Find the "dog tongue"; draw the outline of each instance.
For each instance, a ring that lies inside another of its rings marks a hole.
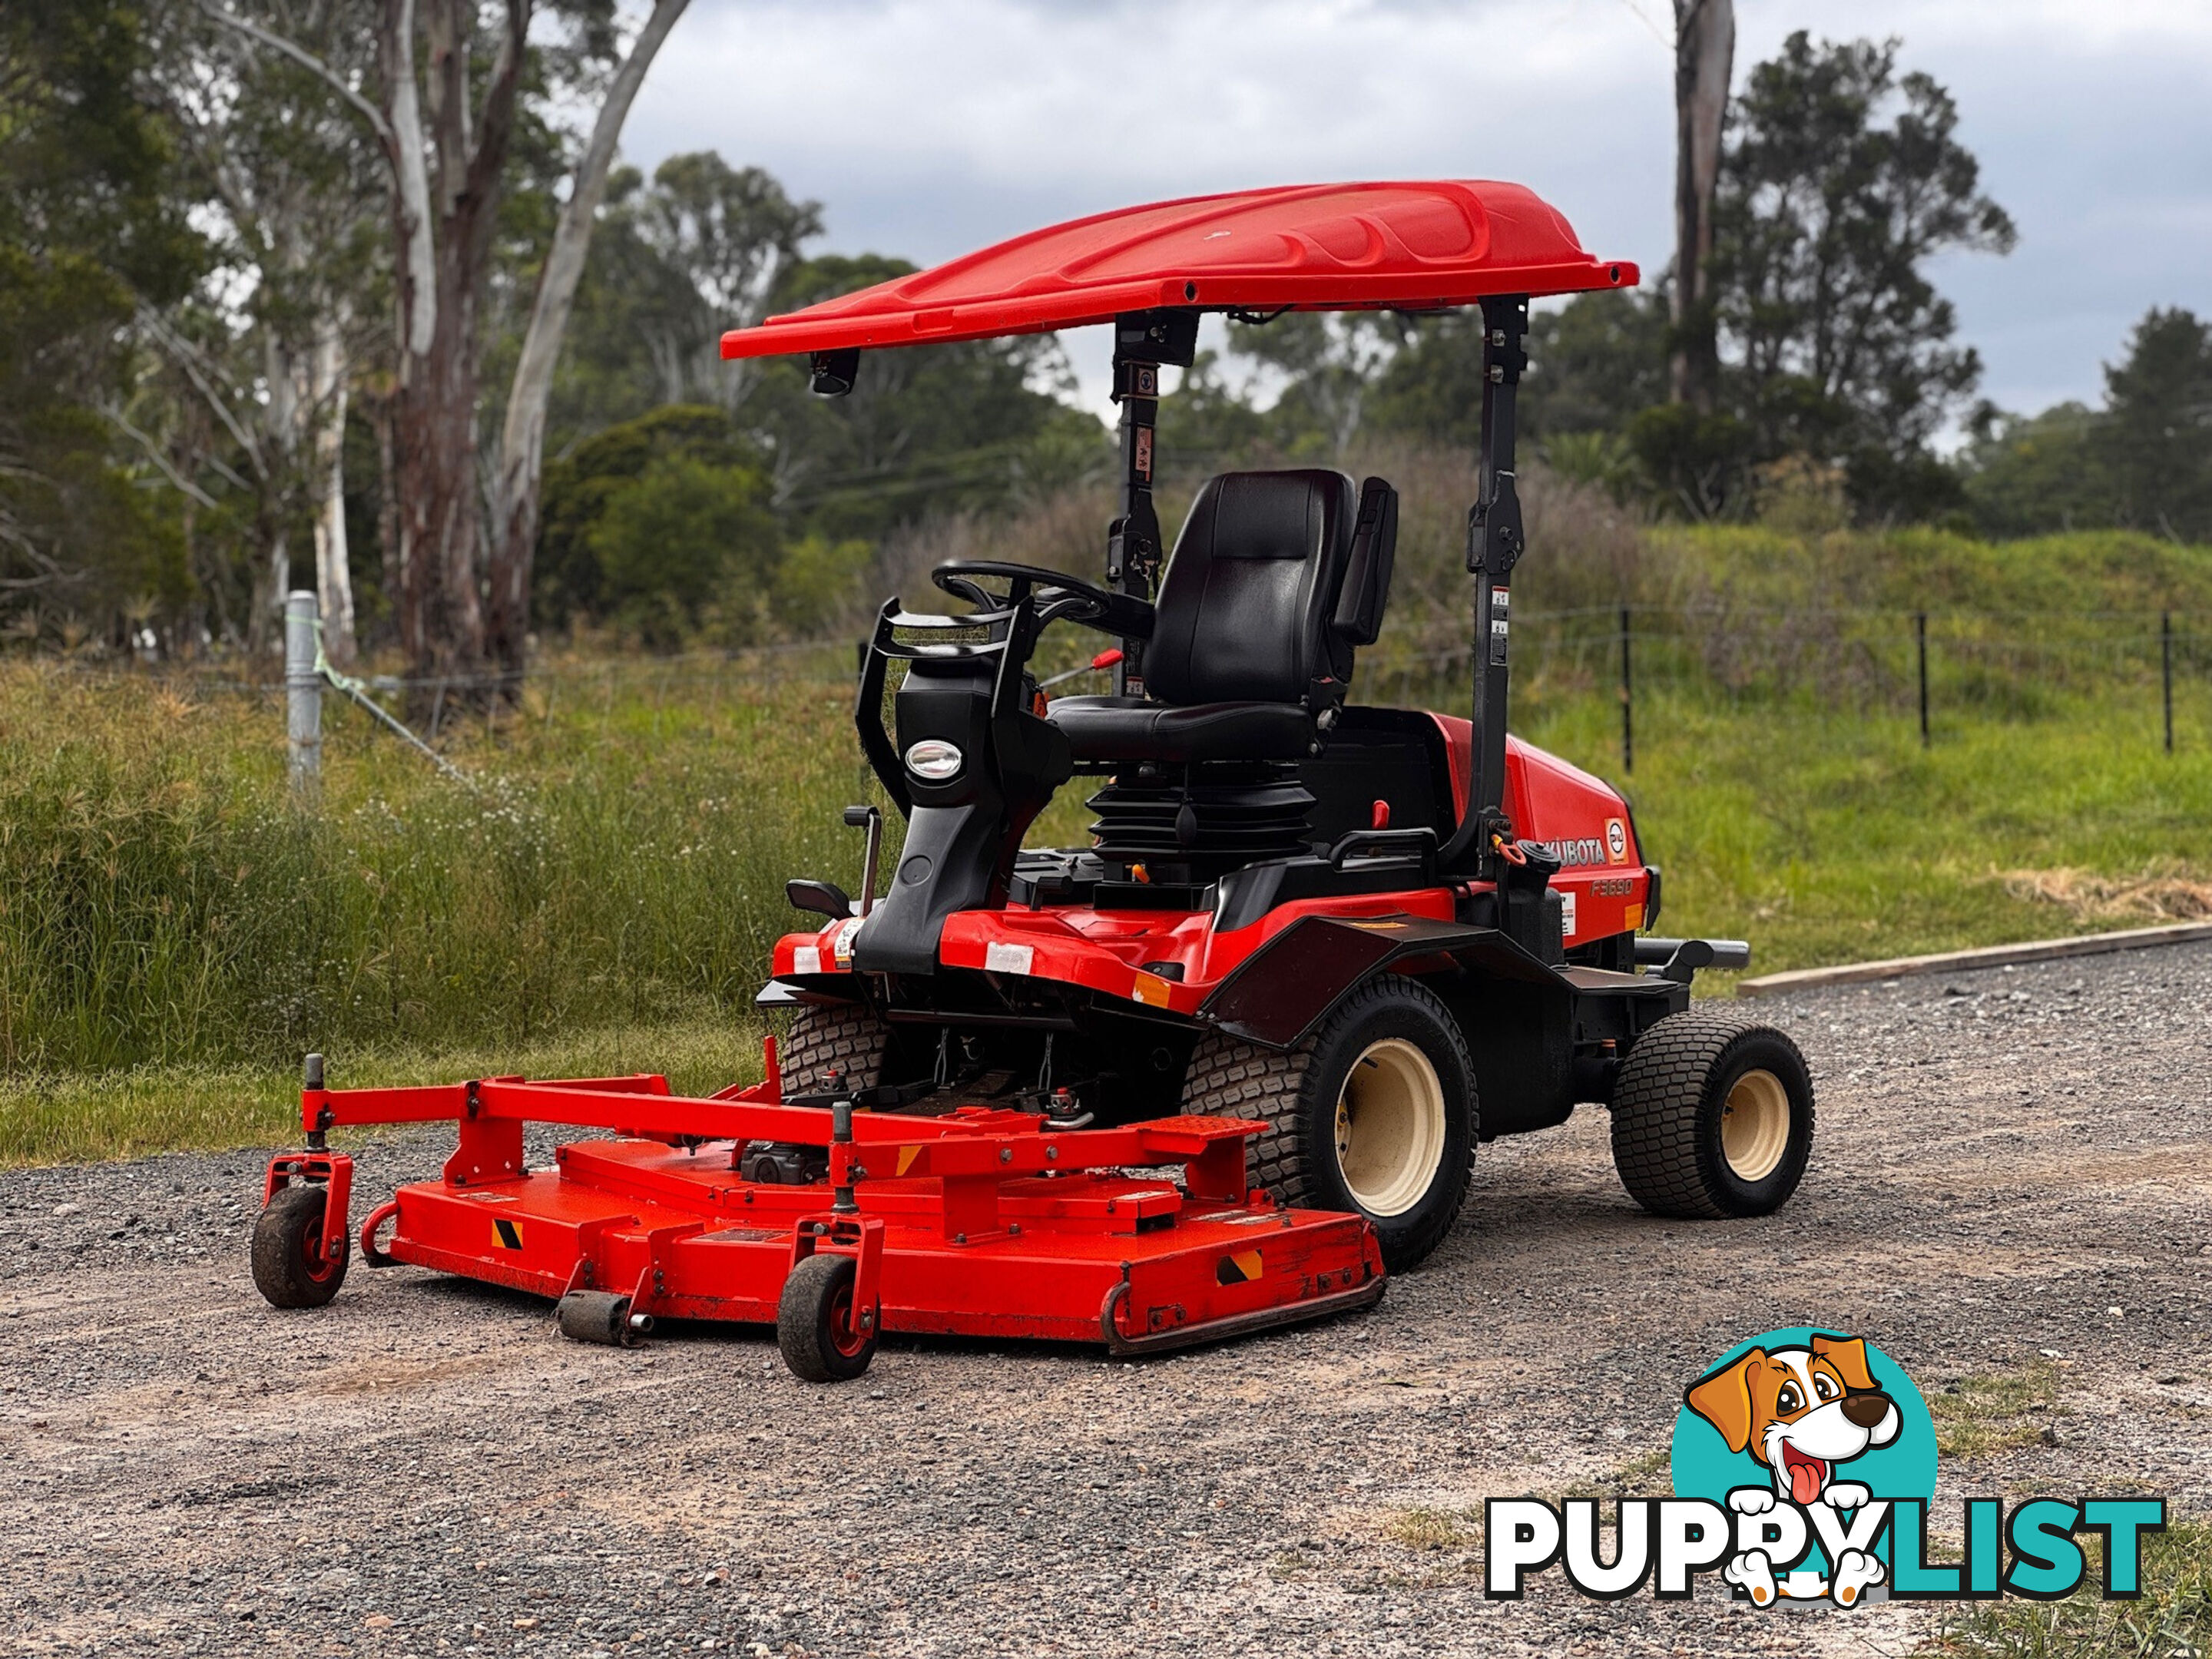
[[[1818,1498],[1820,1490],[1820,1464],[1812,1462],[1802,1462],[1792,1459],[1788,1462],[1793,1502],[1802,1506],[1809,1504]]]

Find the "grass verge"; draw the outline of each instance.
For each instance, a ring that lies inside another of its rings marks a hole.
[[[2061,1601],[2046,1603],[2010,1599],[1977,1604],[1949,1613],[1923,1652],[1960,1659],[2200,1659],[2212,1649],[2212,1524],[2196,1520],[2175,1520],[2165,1533],[2145,1537],[2141,1598],[2105,1601],[2099,1594],[2094,1538],[2084,1540],[2094,1561],[2082,1589]]]
[[[1940,1453],[1946,1457],[1970,1457],[1988,1455],[2031,1444],[2040,1439],[2063,1410],[2058,1402],[2059,1371],[2055,1364],[2045,1358],[2017,1370],[1970,1376],[1927,1397]]]
[[[0,1080],[0,1167],[129,1157],[163,1151],[295,1143],[300,1134],[297,1071],[257,1063],[185,1063],[89,1074],[32,1074]],[[706,1093],[732,1082],[757,1082],[763,1072],[760,1019],[714,1013],[684,1021],[598,1030],[526,1044],[339,1054],[330,1057],[331,1086],[362,1087],[453,1082],[474,1076],[517,1074],[540,1078],[617,1076],[639,1072],[662,1072],[678,1093]]]

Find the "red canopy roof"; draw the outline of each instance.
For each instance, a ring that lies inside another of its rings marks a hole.
[[[724,358],[980,338],[1109,322],[1119,313],[1176,306],[1220,310],[1419,308],[1468,304],[1491,294],[1546,295],[1634,285],[1639,272],[1630,262],[1601,262],[1585,252],[1564,217],[1530,191],[1511,183],[1473,180],[1280,186],[1128,208],[1033,232],[940,265],[724,335]]]

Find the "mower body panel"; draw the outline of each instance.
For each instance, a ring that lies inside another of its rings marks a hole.
[[[1423,883],[1407,860],[1352,860],[1334,871],[1316,857],[1237,870],[1191,896],[1213,898],[1211,908],[1133,904],[1142,892],[1123,883],[1066,902],[1001,902],[945,916],[932,969],[1067,987],[1177,1018],[1224,1024],[1267,1046],[1289,1047],[1370,972],[1462,969],[1570,988],[1555,969],[1508,939],[1480,909],[1490,884]],[[1651,921],[1656,872],[1645,866],[1627,804],[1603,781],[1519,739],[1508,740],[1506,804],[1524,839],[1559,860],[1549,889],[1557,895],[1562,951],[1632,936]],[[1448,834],[1466,801],[1471,742],[1470,723],[1449,716],[1351,709],[1405,742],[1405,764],[1356,769],[1351,780],[1367,798],[1347,804],[1329,769],[1334,748],[1307,769],[1317,827],[1332,832],[1353,817]],[[780,939],[774,953],[775,1001],[844,1000],[866,995],[866,932],[848,918]],[[1361,943],[1442,927],[1451,940],[1425,951]],[[1289,955],[1275,950],[1285,933],[1321,926]],[[1350,889],[1295,895],[1298,886]],[[1257,1018],[1261,1003],[1276,1005],[1273,1018]]]

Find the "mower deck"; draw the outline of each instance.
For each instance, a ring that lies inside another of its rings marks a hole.
[[[775,1085],[708,1100],[671,1096],[659,1076],[555,1083],[507,1079],[431,1088],[303,1091],[303,1117],[314,1135],[338,1124],[455,1120],[460,1141],[441,1180],[404,1186],[361,1227],[360,1250],[371,1264],[406,1263],[561,1299],[564,1331],[620,1342],[664,1318],[790,1324],[788,1287],[809,1255],[849,1255],[855,1264],[840,1316],[848,1348],[888,1331],[1102,1343],[1117,1354],[1162,1351],[1372,1304],[1384,1290],[1382,1260],[1370,1227],[1358,1215],[1284,1209],[1246,1186],[1245,1141],[1263,1126],[1228,1118],[1170,1118],[1114,1129],[1056,1130],[1036,1115],[969,1106],[931,1118],[779,1102]],[[351,1169],[343,1153],[284,1154],[271,1169],[271,1194],[295,1181],[322,1184],[330,1210],[308,1252],[343,1261]],[[749,1143],[827,1149],[827,1175],[810,1182],[748,1180],[738,1172]],[[552,1169],[528,1170],[521,1152],[526,1120],[612,1129],[617,1136],[561,1145]],[[1181,1164],[1184,1180],[1125,1172]]]

